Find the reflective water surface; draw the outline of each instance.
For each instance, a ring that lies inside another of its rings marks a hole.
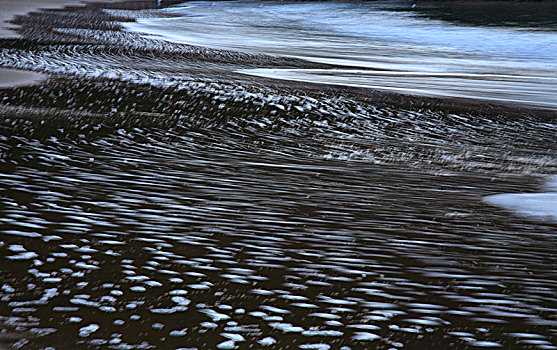
[[[544,217],[524,217],[508,208],[491,205],[486,196],[546,192],[547,180],[557,173],[556,120],[533,113],[518,115],[450,112],[428,108],[378,104],[346,92],[284,86],[225,74],[240,61],[255,66],[277,60],[219,52],[148,39],[114,30],[81,27],[90,13],[58,11],[42,22],[55,26],[33,32],[31,23],[25,29],[30,42],[2,43],[2,65],[50,73],[52,77],[41,86],[0,90],[0,348],[45,349],[101,348],[108,349],[264,349],[467,349],[472,348],[557,349],[556,223]],[[131,11],[111,10],[122,19]],[[35,35],[55,41],[34,43]]]
[[[126,29],[171,41],[224,49],[298,57],[308,60],[333,64],[341,67],[317,70],[272,68],[242,69],[243,73],[282,79],[373,88],[418,95],[460,97],[529,105],[553,109],[557,107],[557,17],[556,5],[510,5],[461,3],[453,4],[419,3],[414,9],[409,2],[312,2],[196,1],[165,9],[161,17],[140,19],[125,25]],[[538,21],[537,27],[531,24]]]
[[[534,157],[503,178],[490,171],[499,160],[490,161],[489,153],[477,158],[484,165],[474,171],[458,171],[453,161],[438,166],[428,158],[433,152],[413,148],[414,141],[390,140],[378,133],[353,141],[344,138],[340,120],[332,116],[320,120],[292,112],[290,119],[284,115],[250,114],[248,120],[229,111],[217,120],[210,108],[208,114],[182,109],[184,114],[153,120],[131,112],[127,118],[115,117],[102,121],[93,117],[51,118],[51,119],[5,118],[2,122],[0,265],[2,278],[0,312],[3,341],[28,349],[48,345],[63,349],[79,344],[113,349],[195,347],[201,349],[263,347],[265,343],[272,348],[412,348],[417,346],[555,349],[555,224],[528,220],[482,202],[482,196],[507,192],[535,191],[540,178],[521,174],[527,168],[534,170],[535,142],[523,149]],[[355,118],[348,125],[378,125],[389,116],[376,111],[376,121]],[[110,91],[126,91],[117,86],[92,85],[90,89],[109,99]],[[459,124],[438,115],[438,126],[452,126],[458,134]],[[397,130],[411,139],[418,122]],[[524,124],[524,135],[537,130],[544,137],[542,126]],[[161,98],[140,89],[147,100]],[[414,152],[431,152],[424,160]],[[449,158],[451,145],[444,141]],[[507,141],[523,134],[508,135]],[[531,139],[520,139],[524,147]]]

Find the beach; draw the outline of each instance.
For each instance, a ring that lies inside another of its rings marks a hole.
[[[75,1],[53,1],[49,2],[39,1],[4,1],[0,6],[0,38],[13,38],[18,37],[17,33],[10,29],[10,24],[8,22],[18,15],[24,15],[35,10],[42,8],[54,8],[62,6],[79,3]],[[40,79],[44,77],[36,73],[23,72],[9,69],[0,69],[0,86],[4,87],[25,85],[34,83],[40,80]]]
[[[16,31],[16,26],[7,23],[12,20],[17,16],[22,16],[32,12],[48,9],[59,9],[68,6],[80,6],[87,2],[72,0],[50,0],[46,1],[40,0],[25,0],[21,1],[11,0],[0,2],[0,38],[19,38],[20,36]],[[0,86],[4,87],[13,86],[21,86],[35,83],[46,77],[37,73],[21,72],[11,69],[4,69],[0,68]]]
[[[78,0],[53,0],[49,1],[29,0],[17,1],[10,0],[4,1],[0,5],[1,16],[0,17],[0,38],[16,38],[20,36],[17,33],[10,29],[14,29],[14,26],[6,22],[12,20],[16,16],[22,16],[31,12],[35,12],[42,9],[57,9],[71,5],[76,6],[84,3]]]
[[[130,27],[176,21],[174,29],[200,22],[192,28],[204,33],[213,22],[196,17],[177,1],[134,1],[73,3],[76,7],[46,11],[16,18],[17,37],[1,37],[0,58],[5,75],[0,87],[0,348],[191,349],[277,348],[290,349],[469,349],[474,348],[555,349],[555,265],[555,175],[557,171],[556,111],[538,104],[457,96],[408,94],[360,86],[246,74],[245,70],[322,72],[338,69],[333,63],[255,50],[178,42]],[[201,2],[198,14],[212,14],[208,4]],[[298,4],[287,4],[279,11],[296,12]],[[330,4],[354,13],[353,4]],[[322,13],[329,14],[328,4],[319,4]],[[339,38],[327,32],[328,44]],[[32,9],[10,10],[11,15]]]

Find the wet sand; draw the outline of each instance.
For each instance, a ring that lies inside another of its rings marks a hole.
[[[42,9],[49,9],[62,8],[69,5],[79,5],[83,1],[75,0],[8,0],[0,2],[0,38],[17,38],[21,36],[13,29],[17,28],[13,24],[7,23],[12,20],[15,16],[28,14],[28,13]]]
[[[49,83],[2,90],[0,140],[0,347],[26,349],[89,347],[112,349],[187,348],[206,349],[255,348],[312,349],[419,348],[468,349],[472,348],[555,349],[555,247],[555,223],[524,218],[481,201],[483,197],[504,193],[537,192],[547,176],[557,172],[556,116],[490,104],[472,109],[471,103],[380,94],[364,90],[281,82],[230,74],[230,67],[264,64],[297,67],[304,62],[167,44],[121,32],[114,22],[130,16],[123,5],[99,14],[94,6],[71,12],[50,13],[25,19],[24,41],[6,41],[1,57],[7,66],[50,73]]]
[[[21,38],[21,35],[17,33],[17,26],[10,23],[15,17],[25,15],[29,13],[47,9],[59,9],[68,6],[77,6],[84,5],[84,1],[76,0],[9,0],[0,2],[0,39],[15,38]],[[18,71],[11,69],[4,69],[0,68],[0,88],[21,86],[33,84],[46,77],[38,73]]]
[[[0,38],[16,38],[20,37],[15,30],[16,27],[8,22],[14,19],[15,16],[22,15],[41,9],[50,8],[60,8],[71,4],[73,5],[81,3],[75,0],[71,1],[56,0],[52,1],[32,0],[17,1],[15,0],[9,0],[0,2]],[[21,71],[17,71],[12,69],[0,69],[0,88],[29,85],[41,80],[45,77],[37,73]]]
[[[7,23],[15,18],[13,17],[25,15],[29,13],[47,9],[60,9],[69,6],[83,6],[87,3],[95,2],[95,0],[86,1],[84,0],[8,0],[0,2],[0,38],[17,38],[21,37],[16,31],[17,26]],[[122,1],[123,0],[102,0],[106,3]]]

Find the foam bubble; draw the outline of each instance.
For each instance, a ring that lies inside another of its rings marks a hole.
[[[557,222],[557,192],[547,192],[549,193],[503,194],[493,195],[484,198],[484,201],[489,204],[503,208],[513,212],[518,215],[540,220],[549,220]]]

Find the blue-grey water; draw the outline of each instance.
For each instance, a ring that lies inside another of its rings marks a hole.
[[[557,29],[554,22],[541,27],[530,27],[531,23],[518,23],[512,26],[493,26],[464,24],[424,17],[418,8],[402,11],[410,6],[408,2],[309,2],[195,1],[165,9],[161,17],[140,19],[124,26],[129,30],[143,33],[174,42],[247,52],[298,57],[308,60],[333,64],[339,66],[331,69],[287,69],[263,67],[239,70],[244,73],[273,78],[373,88],[418,95],[450,97],[460,97],[513,104],[524,104],[553,109],[557,107]],[[517,8],[516,19],[522,16]],[[419,7],[427,6],[418,2]],[[495,13],[500,9],[490,9]]]
[[[229,74],[229,70],[268,75],[265,64],[273,63],[273,75],[285,75],[280,59],[180,45],[176,41],[245,52],[295,56],[343,65],[351,71],[333,70],[343,85],[350,74],[368,84],[372,76],[382,88],[395,83],[413,93],[456,94],[542,106],[538,101],[556,101],[550,91],[554,56],[553,26],[521,8],[513,12],[519,23],[500,18],[493,23],[480,16],[464,17],[444,9],[441,17],[434,6],[423,12],[399,11],[379,3],[222,3],[192,2],[168,9],[126,10],[114,8],[98,13],[88,8],[39,15],[23,27],[24,41],[1,41],[0,65],[51,74],[42,85],[0,91],[0,348],[27,349],[477,349],[557,349],[557,245],[555,205],[557,162],[557,121],[552,115],[488,113],[473,109],[459,113],[438,108],[372,102],[348,91],[273,83],[243,74]],[[122,25],[140,32],[120,32],[118,21],[133,20]],[[537,50],[526,50],[518,38]],[[311,73],[326,80],[334,75]],[[513,89],[496,88],[509,83]]]

